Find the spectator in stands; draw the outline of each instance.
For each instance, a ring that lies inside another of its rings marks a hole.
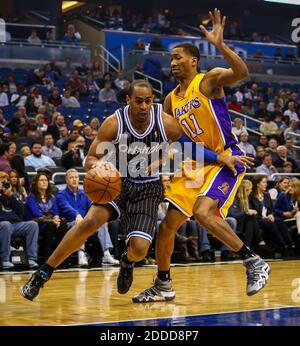
[[[69,141],[68,143],[67,152],[65,152],[62,156],[61,160],[62,166],[67,170],[76,167],[82,167],[82,159],[80,156],[80,152],[78,148],[76,146],[76,142],[74,141]]]
[[[92,130],[90,126],[89,125],[85,125],[82,129],[82,135],[84,138],[86,143],[86,147],[89,148],[94,138],[92,135]]]
[[[262,161],[266,153],[265,149],[264,147],[259,145],[259,146],[256,147],[256,155],[254,163],[254,167],[258,167],[258,166],[262,165]]]
[[[87,65],[87,60],[85,58],[81,58],[83,59],[80,59],[80,64],[76,69],[78,72],[80,77],[85,78],[86,78],[89,72],[90,72],[90,68]]]
[[[35,101],[34,97],[30,96],[28,96],[27,101],[25,105],[27,115],[30,116],[35,116],[37,114],[38,108],[39,107],[36,107],[34,103]]]
[[[49,98],[49,103],[50,103],[55,107],[59,107],[62,103],[62,101],[59,90],[57,87],[53,87],[55,88],[52,88],[50,97]]]
[[[278,173],[277,169],[273,166],[272,162],[272,158],[271,154],[268,153],[267,152],[262,160],[262,165],[261,165],[256,168],[256,172],[261,174],[265,174],[268,178],[268,180],[276,180],[273,178],[271,178],[272,174],[277,173]]]
[[[43,69],[39,68],[38,68],[33,71],[34,72],[29,73],[27,83],[30,87],[30,85],[35,85],[37,84],[42,85],[43,83],[44,73]]]
[[[254,108],[252,102],[249,98],[247,98],[245,99],[245,103],[242,107],[242,112],[246,114],[247,115],[252,116],[256,115],[255,114]]]
[[[0,85],[0,108],[1,108],[5,107],[9,105],[9,102],[7,92],[4,91],[4,84]]]
[[[31,32],[31,34],[28,38],[28,40],[27,38],[28,43],[33,44],[41,44],[41,40],[40,39],[37,35],[37,32],[34,28]]]
[[[41,132],[38,130],[37,126],[37,122],[35,118],[28,118],[24,127],[20,133],[20,134],[22,137],[26,137],[41,138],[42,136]]]
[[[260,145],[264,147],[265,148],[269,147],[268,146],[268,140],[266,136],[265,135],[261,135],[259,138],[258,145]]]
[[[103,79],[103,72],[99,62],[97,61],[95,61],[92,66],[91,70],[93,79],[96,80],[97,83]]]
[[[36,87],[32,87],[31,90],[31,95],[34,99],[34,104],[36,108],[37,106],[37,108],[43,104],[42,97],[39,92],[39,89]]]
[[[249,136],[247,132],[241,132],[240,139],[240,143],[238,143],[238,146],[245,152],[247,156],[251,156],[254,157],[256,156],[256,152],[254,146],[248,142]]]
[[[249,197],[252,191],[252,182],[246,179],[244,179],[238,189],[236,197],[232,205],[229,210],[229,215],[235,218],[238,222],[238,228],[242,235],[243,242],[249,247],[253,249],[258,246],[257,253],[261,252],[261,250],[266,250],[266,244],[264,240],[263,241],[262,231],[259,226],[256,216],[258,212],[254,209],[251,209],[249,205]]]
[[[7,173],[11,171],[12,168],[11,167],[10,161],[13,155],[11,154],[10,147],[9,143],[4,143],[0,145],[0,171],[5,172]]]
[[[53,72],[51,65],[50,64],[46,64],[44,68],[44,76],[48,78],[53,82],[57,81],[58,79],[58,77],[54,70]]]
[[[67,150],[69,141],[70,142],[75,142],[76,140],[80,135],[80,130],[77,126],[73,126],[70,130],[70,132],[67,140],[62,144],[61,148],[63,152]]]
[[[73,96],[71,96],[71,90],[69,89],[65,89],[64,94],[64,96],[62,98],[62,106],[66,108],[80,108],[80,104],[77,99]]]
[[[51,70],[55,72],[56,76],[55,80],[59,80],[59,79],[62,75],[61,69],[59,68],[57,64],[57,60],[56,57],[52,57],[50,63],[49,63],[51,67]]]
[[[126,84],[129,81],[125,78],[125,74],[124,71],[120,71],[119,70],[118,75],[114,82],[115,85],[118,90],[121,90],[125,88]]]
[[[90,126],[92,130],[94,130],[98,131],[98,128],[99,130],[101,124],[98,118],[92,118],[90,122]]]
[[[116,98],[117,96],[117,101],[122,104],[126,104],[126,97],[128,94],[130,87],[130,83],[129,81],[125,81],[124,86],[124,88],[118,91],[117,90]]]
[[[278,143],[277,139],[273,138],[270,138],[268,142],[268,147],[266,148],[266,152],[271,154],[273,163],[277,161],[278,160],[278,156],[277,151]]]
[[[70,24],[69,24],[66,32],[62,41],[62,43],[64,43],[70,45],[78,45],[79,43],[80,38],[81,40],[81,35],[77,32],[75,32],[75,28],[74,25]]]
[[[242,108],[240,103],[237,102],[237,97],[234,95],[232,95],[231,100],[227,105],[228,109],[231,110],[242,113]]]
[[[26,200],[26,220],[35,220],[39,225],[39,232],[42,238],[40,247],[42,256],[45,260],[49,257],[53,250],[63,237],[67,231],[67,226],[64,220],[60,218],[56,198],[52,195],[49,177],[44,173],[39,172],[33,179],[30,189],[30,193]]]
[[[290,181],[289,177],[285,176],[281,177],[280,177],[276,184],[274,188],[270,189],[269,191],[272,201],[276,201],[277,198],[281,191],[282,192],[287,192],[289,185],[289,181]]]
[[[24,159],[21,155],[17,154],[16,154],[11,158],[10,162],[12,169],[16,170],[18,173],[20,180],[22,184],[25,188],[27,191],[29,188],[29,180],[27,172],[25,170],[25,166]]]
[[[42,148],[42,154],[49,157],[53,159],[55,158],[60,159],[62,155],[62,153],[61,149],[55,146],[54,143],[54,139],[51,133],[46,133],[44,137],[44,145]]]
[[[284,162],[283,167],[283,168],[282,172],[288,174],[292,173],[293,171],[293,164],[291,162],[287,161],[288,162]]]
[[[57,112],[55,113],[54,114],[52,120],[52,124],[48,126],[47,132],[51,133],[52,134],[55,141],[56,142],[60,137],[60,128],[66,126],[64,117],[61,113]]]
[[[74,71],[75,67],[73,66],[72,59],[69,57],[67,57],[65,61],[65,65],[61,68],[62,74],[67,77],[70,77],[72,72]]]
[[[232,130],[234,134],[238,137],[240,136],[242,132],[248,134],[248,133],[245,127],[244,128],[243,120],[240,118],[235,118],[233,122],[233,125]]]
[[[30,155],[31,155],[31,150],[29,146],[27,145],[25,145],[20,148],[20,153],[22,156],[24,158]]]
[[[37,171],[37,169],[46,167],[51,166],[56,166],[55,162],[49,157],[42,154],[42,145],[40,141],[33,141],[31,145],[31,150],[32,154],[26,157],[25,158],[25,166],[31,166],[35,168]]]
[[[260,132],[266,136],[279,136],[280,134],[279,128],[275,122],[271,121],[270,116],[268,116],[268,115],[264,117],[264,121],[263,122],[260,126],[259,128]]]
[[[114,90],[113,91],[111,83],[110,81],[106,81],[103,89],[100,90],[99,95],[99,102],[108,103],[117,102],[116,94]]]
[[[79,188],[79,177],[77,169],[69,169],[66,173],[66,188],[58,193],[57,198],[57,202],[60,214],[61,217],[65,218],[69,229],[75,224],[83,220],[89,209],[91,202],[87,197],[82,189]],[[103,261],[107,264],[118,264],[119,262],[112,257],[110,253],[109,249],[113,247],[111,241],[110,236],[108,232],[107,227],[101,227],[97,232],[98,239],[103,249],[104,256]],[[78,253],[78,259],[79,265],[86,265],[88,264],[85,252],[84,251],[84,245]]]
[[[4,111],[0,110],[0,127],[4,129],[6,127],[7,123],[5,118],[4,117],[3,112]]]
[[[289,137],[287,137],[284,142],[284,144],[287,149],[287,155],[295,160],[299,160],[300,158],[300,157],[297,153],[297,151],[293,148],[294,142],[293,144],[293,139]]]
[[[296,224],[297,228],[298,244],[298,248],[300,248],[300,214],[299,210],[300,202],[300,180],[295,178],[290,179],[288,188],[286,192],[281,192],[278,196],[274,209],[275,211],[275,215],[283,220],[293,219],[287,222],[291,226]]]
[[[298,115],[295,111],[295,105],[294,101],[290,101],[289,103],[288,101],[288,108],[283,114],[284,116],[288,116],[290,120],[290,121],[295,120],[295,121],[299,121],[299,119]]]
[[[300,142],[300,136],[294,135],[292,134],[296,134],[300,135],[300,130],[298,127],[299,122],[295,121],[296,120],[291,120],[290,123],[289,127],[287,127],[284,131],[284,137],[285,139],[289,137],[290,138],[292,138],[295,144],[298,145]]]
[[[135,43],[133,47],[134,50],[140,50],[144,51],[145,49],[145,42],[143,37],[141,38],[139,38]]]
[[[67,139],[68,141],[69,136],[68,135],[68,130],[66,126],[63,126],[59,128],[59,136],[60,136],[58,140],[56,141],[56,145],[60,148],[61,148],[63,144]]]
[[[165,48],[160,38],[156,36],[155,36],[150,43],[150,51],[164,51],[165,49]]]
[[[20,107],[24,107],[26,103],[27,99],[27,96],[25,92],[25,88],[23,84],[19,84],[18,83],[16,92],[13,93],[10,100],[12,106]]]
[[[12,169],[9,173],[9,181],[11,185],[12,189],[12,192],[24,203],[26,199],[27,195],[27,193],[24,187],[17,171],[17,170]]]
[[[255,118],[257,118],[259,120],[264,121],[265,117],[269,115],[267,111],[265,102],[261,101],[260,100],[258,109],[255,113]]]
[[[263,176],[254,176],[252,180],[253,187],[253,191],[249,198],[249,203],[251,208],[256,210],[257,212],[258,223],[265,235],[266,239],[269,239],[270,244],[274,245],[275,249],[279,251],[284,257],[291,256],[295,255],[295,246],[292,239],[288,228],[282,219],[274,216],[273,210],[273,206],[272,201],[270,195],[266,190],[267,184],[267,180],[266,176],[262,175]]]
[[[45,116],[43,114],[39,114],[36,116],[37,130],[42,134],[44,134],[47,130],[48,126],[45,122]]]
[[[241,104],[243,104],[244,95],[243,93],[244,87],[240,87],[235,90],[237,90],[234,94],[237,98],[237,102]]]
[[[8,86],[8,90],[10,94],[12,94],[16,92],[17,91],[17,87],[15,81],[14,75],[11,73],[9,73],[7,79],[6,83]]]
[[[88,90],[86,84],[79,79],[79,74],[77,70],[73,70],[71,74],[71,78],[66,82],[66,89],[70,89],[71,90],[71,94],[74,95],[77,90],[80,94],[80,96],[85,96],[88,94]]]
[[[11,237],[25,237],[26,241],[26,251],[28,259],[28,264],[29,268],[34,269],[38,267],[38,264],[36,263],[37,257],[38,226],[36,222],[32,221],[23,221],[24,205],[22,202],[13,191],[11,184],[8,181],[0,182],[0,188],[1,192],[0,197],[0,249],[1,247],[0,256],[2,269],[14,269],[14,264],[10,262],[11,246]]]
[[[292,170],[293,172],[297,172],[297,166],[296,162],[292,158],[287,155],[287,149],[284,145],[280,145],[277,149],[278,158],[274,163],[275,166],[280,169],[283,169],[284,165],[284,163],[289,162],[292,164]]]

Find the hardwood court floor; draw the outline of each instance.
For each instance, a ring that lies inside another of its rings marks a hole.
[[[259,293],[249,298],[245,293],[245,287],[246,283],[245,270],[241,263],[185,266],[177,266],[172,269],[173,282],[177,295],[175,301],[143,304],[135,304],[131,302],[131,297],[151,284],[156,268],[136,268],[134,274],[134,282],[130,291],[125,295],[119,295],[116,291],[116,280],[119,268],[110,269],[103,271],[88,270],[56,272],[51,279],[40,292],[39,297],[33,302],[28,301],[19,295],[19,288],[28,279],[30,274],[0,274],[0,326],[21,325],[37,325],[46,326],[50,325],[89,324],[100,324],[105,322],[139,320],[167,317],[173,317],[252,310],[269,309],[300,306],[300,261],[280,261],[270,263],[272,270],[267,286]],[[143,325],[148,325],[146,320]]]

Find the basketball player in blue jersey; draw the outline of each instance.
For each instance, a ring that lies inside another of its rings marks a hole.
[[[237,165],[235,174],[225,166],[219,166],[215,164],[207,164],[204,168],[204,182],[201,187],[193,189],[186,187],[186,182],[189,178],[184,176],[173,179],[167,189],[165,194],[169,207],[165,218],[160,225],[156,243],[156,258],[158,266],[158,274],[153,286],[134,297],[133,302],[143,302],[171,300],[175,298],[175,292],[172,287],[170,276],[170,265],[176,232],[187,219],[192,216],[219,240],[241,256],[246,267],[247,279],[246,293],[250,296],[260,291],[266,284],[270,270],[269,265],[247,247],[243,243],[224,219],[234,199],[237,190],[245,174],[245,167]],[[219,154],[238,155],[243,155],[237,144],[237,140],[232,131],[230,116],[227,109],[225,101],[224,86],[231,86],[244,79],[248,76],[248,70],[246,65],[238,55],[225,45],[223,38],[223,33],[226,17],[221,18],[221,12],[216,8],[213,13],[209,13],[213,26],[212,31],[208,32],[204,27],[200,26],[208,41],[216,47],[228,63],[230,68],[214,68],[206,73],[198,73],[197,68],[200,57],[199,48],[189,43],[180,44],[174,47],[171,52],[171,69],[179,84],[166,98],[164,104],[164,110],[169,114],[173,114],[188,139],[196,143],[201,142],[207,148]]]
[[[49,280],[53,272],[69,255],[78,250],[85,240],[97,230],[103,224],[119,216],[123,227],[127,234],[127,250],[123,253],[120,263],[120,270],[117,282],[118,292],[122,294],[126,293],[132,284],[134,263],[141,260],[147,255],[155,230],[158,207],[163,198],[163,186],[158,174],[135,176],[129,172],[131,167],[136,171],[134,163],[138,154],[138,144],[142,144],[142,149],[151,152],[150,143],[154,142],[159,144],[176,141],[181,137],[182,132],[175,119],[171,116],[162,111],[162,105],[153,103],[153,93],[152,86],[144,80],[137,80],[132,83],[127,98],[128,105],[119,109],[105,120],[99,130],[97,137],[91,145],[85,164],[86,172],[99,164],[99,160],[105,157],[98,148],[103,144],[114,143],[117,152],[126,150],[128,175],[122,179],[122,190],[120,196],[114,201],[106,205],[100,205],[92,204],[86,216],[82,221],[71,228],[46,263],[41,266],[21,289],[20,294],[30,300],[34,299],[45,282]],[[219,163],[225,165],[233,170],[236,163],[248,166],[251,162],[248,157],[238,156],[227,156],[217,155]],[[210,160],[210,155],[215,154],[207,149],[203,159]],[[121,148],[122,136],[126,134],[127,144]],[[149,155],[146,160],[151,160]],[[120,170],[125,167],[119,167]]]

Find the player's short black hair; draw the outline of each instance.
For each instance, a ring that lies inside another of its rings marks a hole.
[[[137,87],[145,87],[150,88],[152,93],[153,93],[153,88],[151,84],[147,81],[142,79],[137,79],[132,82],[128,91],[128,96],[131,97],[134,91],[134,88]]]
[[[197,60],[198,63],[200,59],[200,53],[198,47],[190,43],[182,43],[177,45],[172,49],[179,48],[181,48],[188,53],[193,57],[195,57]]]

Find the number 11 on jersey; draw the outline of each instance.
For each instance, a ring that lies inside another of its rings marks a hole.
[[[185,119],[181,121],[181,123],[187,130],[191,136],[193,138],[194,138],[199,135],[203,133],[204,132],[200,127],[196,119],[194,114],[193,113],[189,115],[189,118],[193,124],[194,130],[192,129],[190,125]]]

